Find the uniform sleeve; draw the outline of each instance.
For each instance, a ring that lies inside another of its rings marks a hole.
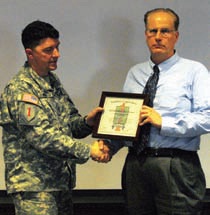
[[[29,94],[25,94],[22,92],[15,92],[7,88],[2,96],[1,103],[1,125],[3,125],[4,129],[9,128],[10,130],[12,129],[19,133],[21,137],[25,138],[25,141],[37,150],[47,155],[48,156],[52,156],[58,159],[64,158],[68,159],[73,158],[84,160],[88,159],[90,155],[90,148],[88,144],[85,144],[73,138],[70,134],[72,132],[66,132],[66,128],[63,128],[55,123],[51,121],[39,102],[39,100],[36,96]],[[80,122],[76,122],[82,124],[82,117]],[[71,127],[68,129],[71,130]]]

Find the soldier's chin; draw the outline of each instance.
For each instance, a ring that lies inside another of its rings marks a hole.
[[[53,65],[55,66],[50,66],[50,71],[53,71],[57,69],[57,65]]]

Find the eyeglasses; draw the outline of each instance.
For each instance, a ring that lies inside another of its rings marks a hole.
[[[156,36],[158,32],[160,32],[161,36],[165,38],[169,37],[171,34],[171,32],[175,32],[177,30],[171,30],[167,28],[164,28],[160,29],[146,29],[147,36],[152,37]]]

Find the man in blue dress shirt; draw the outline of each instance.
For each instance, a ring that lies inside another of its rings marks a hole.
[[[127,76],[123,89],[124,92],[135,93],[142,93],[148,79],[153,72],[153,66],[157,65],[160,70],[156,93],[153,103],[153,107],[143,106],[140,117],[139,126],[151,123],[150,138],[145,148],[139,155],[130,143],[112,141],[111,146],[114,154],[122,147],[126,145],[129,146],[129,152],[126,159],[122,175],[122,184],[125,195],[127,208],[130,215],[138,215],[142,214],[159,215],[169,214],[178,215],[191,215],[198,214],[201,207],[201,202],[205,193],[205,177],[197,153],[200,143],[200,135],[210,132],[210,75],[207,69],[201,63],[180,57],[175,49],[175,45],[179,37],[178,26],[179,28],[179,16],[171,9],[158,8],[147,12],[144,17],[145,27],[145,36],[147,45],[150,51],[150,59],[146,62],[138,64],[131,68]]]

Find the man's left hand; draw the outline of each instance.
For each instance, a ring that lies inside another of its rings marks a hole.
[[[86,122],[89,126],[93,127],[91,126],[94,126],[97,114],[101,112],[103,112],[104,109],[101,107],[96,107],[98,108],[94,108],[91,112],[90,111],[86,117]]]
[[[151,123],[154,126],[158,128],[161,128],[162,123],[162,119],[160,114],[154,109],[148,106],[144,105],[143,104],[142,109],[140,115],[139,125],[141,126],[147,123]]]

